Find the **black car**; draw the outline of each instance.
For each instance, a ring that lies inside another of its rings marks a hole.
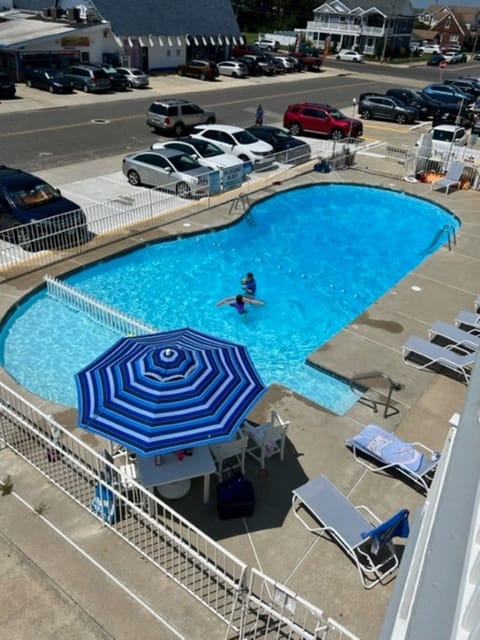
[[[249,76],[259,76],[263,74],[263,70],[256,60],[255,56],[249,55],[244,55],[235,59],[239,62],[241,62],[247,67]]]
[[[429,66],[438,66],[443,62],[447,63],[446,57],[439,53],[435,54],[433,54],[431,58],[425,63]]]
[[[444,124],[457,124],[464,128],[470,128],[474,122],[474,115],[473,111],[466,109],[458,109],[458,107],[453,109],[444,109],[440,110],[433,116],[432,123],[432,127]]]
[[[412,107],[418,111],[419,119],[426,120],[433,114],[434,110],[438,110],[440,103],[436,106],[436,109],[417,91],[411,89],[395,88],[386,90],[385,95],[391,97],[392,97],[397,99],[408,106]]]
[[[28,87],[31,87],[46,90],[52,93],[72,93],[74,89],[73,81],[65,76],[61,71],[52,69],[31,69],[26,72],[25,77],[25,81]]]
[[[408,106],[397,98],[380,94],[364,93],[360,95],[358,105],[358,112],[361,117],[365,119],[374,118],[394,121],[400,124],[409,123],[413,123],[418,117],[418,109]]]
[[[111,83],[111,88],[114,90],[126,91],[128,88],[128,80],[125,75],[118,72],[116,68],[108,64],[101,64],[100,66],[106,73]]]
[[[0,96],[6,98],[13,98],[16,93],[16,89],[15,82],[11,80],[6,72],[0,71]]]
[[[473,95],[476,99],[480,94],[480,87],[476,84],[470,80],[465,78],[454,78],[444,80],[444,84],[448,85],[452,85],[459,88],[463,91]]]
[[[67,240],[70,245],[85,241],[88,236],[86,216],[78,204],[62,196],[61,192],[38,177],[18,169],[0,165],[0,239],[21,244],[24,249],[29,250],[37,248],[52,248],[58,244],[58,240]]]
[[[281,154],[276,158],[282,162],[290,162],[295,164],[299,164],[310,159],[311,153],[311,147],[303,141],[292,136],[290,132],[281,128],[263,125],[261,126],[253,126],[246,129],[260,140],[269,143],[273,148],[276,154]]]

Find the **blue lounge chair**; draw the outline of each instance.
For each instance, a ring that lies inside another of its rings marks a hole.
[[[418,442],[407,443],[381,427],[370,423],[361,430],[358,434],[346,441],[347,446],[351,448],[356,460],[370,471],[379,472],[390,470],[399,472],[418,485],[427,493],[440,458],[440,453],[434,451],[422,443]],[[369,464],[366,459],[376,461],[375,467]]]
[[[431,190],[438,188],[445,188],[445,193],[448,194],[450,187],[460,187],[462,174],[463,174],[464,167],[463,163],[457,161],[452,163],[445,176],[435,181],[431,185]]]
[[[436,321],[428,331],[428,336],[430,340],[440,337],[456,347],[457,350],[464,350],[465,352],[478,350],[480,347],[480,336],[468,332],[458,327],[442,321]]]
[[[365,589],[369,589],[382,582],[395,571],[400,563],[393,542],[394,537],[409,537],[408,510],[404,509],[383,523],[365,506],[354,506],[325,476],[318,476],[293,491],[292,506],[294,514],[308,530],[319,534],[328,533],[343,549],[355,564]],[[318,523],[318,527],[310,525],[300,513],[303,506]],[[364,516],[362,512],[366,513],[368,517]]]
[[[477,352],[459,353],[452,348],[443,347],[423,339],[416,336],[411,336],[401,348],[404,362],[419,369],[425,369],[432,366],[437,365],[441,366],[463,377],[466,383],[469,383],[472,368],[475,362]]]

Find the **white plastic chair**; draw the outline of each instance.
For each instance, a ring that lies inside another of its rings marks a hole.
[[[260,462],[261,470],[265,470],[265,459],[273,456],[279,454],[282,462],[284,459],[285,443],[289,422],[282,419],[276,411],[272,411],[270,421],[259,425],[255,425],[246,420],[243,427],[244,432],[248,435],[254,446],[247,448],[247,453]]]
[[[245,456],[248,440],[248,436],[240,434],[236,439],[208,446],[210,451],[215,460],[217,468],[217,474],[220,481],[223,481],[223,472],[225,468],[229,469],[240,468],[242,473],[245,474]],[[235,457],[236,461],[232,462]],[[229,461],[226,465],[226,461]]]

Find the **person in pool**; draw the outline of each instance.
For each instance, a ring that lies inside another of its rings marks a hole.
[[[256,292],[256,287],[257,287],[255,279],[253,273],[248,272],[245,278],[242,278],[241,283],[243,289],[246,293],[250,295],[255,296]]]
[[[239,314],[244,314],[248,311],[245,307],[246,304],[251,304],[264,305],[263,301],[250,298],[246,297],[241,294],[237,294],[239,295],[229,297],[222,300],[216,303],[216,307],[228,304],[230,306],[235,308]]]

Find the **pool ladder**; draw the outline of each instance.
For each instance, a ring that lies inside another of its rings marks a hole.
[[[442,232],[446,232],[447,236],[448,248],[450,252],[452,247],[451,248],[452,242],[452,240],[455,245],[457,244],[456,239],[456,231],[454,226],[449,224],[448,225],[444,225],[442,228]]]
[[[355,394],[360,396],[359,402],[372,408],[373,412],[377,414],[379,406],[384,406],[383,418],[386,418],[399,413],[399,409],[391,405],[392,392],[401,390],[403,388],[401,384],[395,382],[385,373],[378,371],[374,371],[357,375],[351,379],[349,384],[350,388]],[[375,379],[379,379],[386,380],[388,384],[388,391],[386,400],[376,400],[366,393],[360,382]]]
[[[244,214],[246,214],[245,218],[248,224],[255,227],[256,222],[251,211],[251,205],[248,194],[244,193],[240,193],[236,199],[232,201],[229,212],[229,215],[232,215],[238,208],[240,204]]]

